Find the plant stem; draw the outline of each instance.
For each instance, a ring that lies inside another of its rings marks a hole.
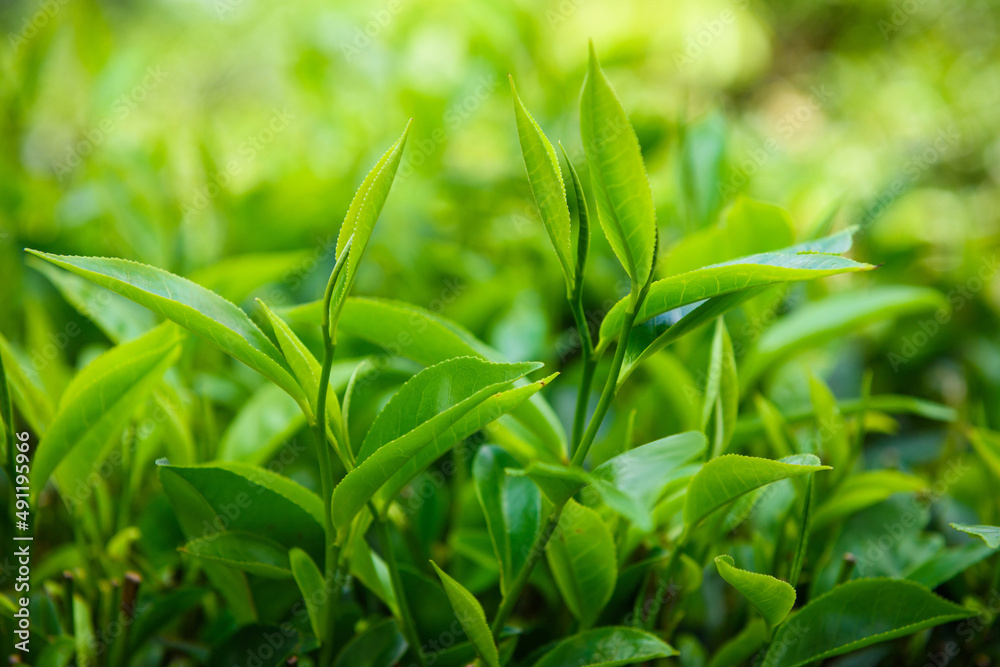
[[[530,576],[535,565],[544,552],[547,545],[558,524],[564,506],[564,502],[552,510],[544,527],[538,534],[528,553],[526,560],[504,597],[491,626],[493,637],[498,640],[501,632]]]
[[[581,467],[617,392],[617,383],[623,363],[629,336],[648,287],[648,285],[639,291],[636,298],[630,299],[622,324],[612,366],[597,406],[586,431],[572,458],[572,465]],[[636,293],[633,287],[633,295]]]
[[[589,326],[582,306],[582,283],[578,281],[577,287],[569,301],[570,306],[581,342],[581,356],[583,365],[581,382],[579,386],[570,445],[570,456],[574,454],[582,437],[593,377],[597,362]]]
[[[395,557],[387,522],[382,519],[372,507],[373,520],[376,526],[383,557],[387,565],[398,608],[403,634],[413,650],[419,665],[424,667],[427,663],[422,651],[418,634],[405,594],[399,572],[398,564]]]

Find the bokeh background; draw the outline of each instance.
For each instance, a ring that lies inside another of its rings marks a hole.
[[[331,247],[352,194],[368,168],[413,117],[407,155],[369,250],[355,293],[407,300],[455,319],[510,356],[560,364],[573,355],[561,278],[530,195],[518,149],[507,74],[550,137],[579,157],[578,102],[590,39],[631,116],[647,162],[661,233],[661,262],[669,267],[671,246],[680,237],[715,223],[720,210],[739,194],[787,207],[802,239],[817,229],[860,225],[853,257],[883,266],[872,273],[795,289],[832,293],[849,284],[906,283],[936,287],[951,301],[952,311],[936,329],[917,317],[886,325],[864,340],[847,337],[834,353],[813,358],[840,394],[857,395],[863,367],[874,368],[876,392],[905,392],[949,403],[996,428],[1000,381],[997,263],[1000,162],[1000,8],[996,2],[925,0],[811,2],[740,0],[383,1],[266,3],[255,0],[162,0],[153,2],[48,0],[3,3],[0,59],[0,332],[27,355],[42,350],[43,382],[57,384],[109,342],[66,304],[45,277],[25,262],[25,246],[58,253],[126,257],[190,276],[252,309],[255,295],[282,306],[317,299],[333,261]],[[621,269],[596,233],[587,287],[588,306],[596,310],[624,292]],[[669,414],[640,409],[638,428],[669,431]],[[555,386],[549,400],[568,411],[573,391]],[[661,395],[636,391],[636,407],[656,406]],[[754,336],[755,326],[732,326],[736,340]]]

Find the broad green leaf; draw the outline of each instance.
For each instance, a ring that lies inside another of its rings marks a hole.
[[[613,250],[634,284],[645,285],[652,272],[657,232],[654,205],[638,140],[622,105],[601,68],[591,43],[589,65],[581,100],[580,122],[583,144],[589,165],[600,222]]]
[[[736,568],[734,560],[728,555],[715,557],[715,563],[721,577],[739,591],[762,615],[769,627],[774,627],[782,622],[794,605],[796,597],[795,589],[788,583],[770,576]]]
[[[421,472],[457,444],[481,430],[488,434],[497,435],[493,429],[497,419],[521,406],[555,378],[557,373],[535,382],[497,393],[489,397],[478,406],[460,418],[403,464],[379,490],[375,497],[376,506],[383,509],[389,505],[400,491]]]
[[[1000,548],[1000,527],[985,525],[974,525],[951,523],[950,526],[955,529],[966,533],[980,537],[991,549],[996,549]]]
[[[475,648],[476,652],[488,667],[500,667],[499,655],[483,610],[476,598],[458,582],[442,570],[432,560],[432,565],[441,581],[447,596],[458,620],[469,639]]]
[[[861,471],[847,477],[832,496],[815,509],[812,520],[812,530],[823,529],[832,522],[844,518],[883,501],[895,493],[916,492],[926,488],[927,484],[923,479],[909,474],[893,470]]]
[[[762,663],[762,667],[798,667],[818,660],[843,654],[880,642],[912,634],[934,626],[971,616],[973,612],[937,596],[921,585],[909,581],[867,578],[850,581],[811,601],[779,628]]]
[[[506,362],[502,354],[483,343],[458,324],[425,309],[405,303],[383,299],[347,298],[339,324],[340,332],[380,346],[392,354],[413,360],[425,366],[430,366],[455,357],[474,356],[497,362]],[[557,461],[564,457],[566,435],[557,416],[540,396],[536,396],[513,412],[513,416],[537,435],[539,443],[539,455],[548,460]],[[321,325],[321,302],[312,302],[281,312],[290,319],[305,324]]]
[[[337,590],[329,590],[322,573],[317,565],[307,553],[298,547],[294,547],[287,553],[291,572],[303,597],[309,617],[311,626],[316,637],[322,642],[329,626],[328,621],[328,615],[330,610],[329,599],[337,594]]]
[[[524,106],[516,91],[512,76],[510,82],[514,103],[515,117],[520,144],[529,183],[547,233],[554,247],[566,279],[568,293],[572,292],[576,279],[575,275],[576,269],[575,259],[572,253],[571,224],[566,191],[558,158],[552,145],[537,123]]]
[[[564,667],[570,665],[577,667],[615,667],[648,662],[677,655],[677,651],[653,634],[637,628],[608,626],[586,631],[567,638],[558,643],[537,662],[534,667]]]
[[[340,310],[355,281],[360,263],[366,250],[377,220],[386,201],[398,168],[412,122],[411,120],[400,137],[386,152],[373,167],[357,191],[350,205],[339,233],[335,255],[340,256],[350,240],[351,246],[343,276],[338,282],[331,303],[331,308],[337,311],[330,320],[336,327]]]
[[[492,396],[509,387],[513,382],[542,365],[535,363],[503,364],[488,362],[475,357],[458,357],[426,368],[402,386],[376,418],[359,452],[357,467],[350,471],[333,491],[333,518],[341,540],[349,523],[361,508],[400,470],[414,457],[464,417],[478,408]]]
[[[906,579],[914,581],[927,587],[933,589],[951,580],[977,563],[992,555],[995,550],[986,544],[974,542],[944,549],[928,560],[921,563],[906,573]]]
[[[308,414],[311,410],[306,396],[296,381],[280,352],[243,311],[229,301],[197,284],[158,268],[120,259],[53,255],[28,249],[31,253],[127,298],[186,328],[272,381],[291,395]]]
[[[547,560],[558,587],[569,609],[585,628],[593,623],[612,595],[617,577],[617,560],[614,540],[607,526],[595,511],[570,499],[565,506],[556,528],[546,548]]]
[[[221,461],[241,461],[245,463],[259,465],[268,461],[281,445],[304,426],[306,419],[297,403],[280,388],[268,383],[261,386],[240,409],[223,434],[216,457]]]
[[[9,391],[14,405],[27,423],[38,435],[44,435],[55,414],[55,407],[46,390],[37,379],[37,375],[29,365],[23,362],[20,357],[4,336],[0,333],[0,350]]]
[[[280,579],[291,578],[292,574],[286,549],[276,542],[260,535],[243,531],[228,531],[188,542],[181,550],[198,558],[215,562],[236,568],[262,577]]]
[[[69,500],[99,462],[115,434],[122,429],[140,403],[148,397],[166,369],[174,363],[180,352],[180,339],[174,326],[164,325],[139,338],[112,348],[93,361],[76,375],[63,394],[58,411],[38,445],[32,468],[32,503],[36,501],[39,493],[50,476],[54,474],[64,497]]]
[[[191,272],[188,276],[193,282],[200,284],[234,303],[241,303],[257,289],[263,285],[284,279],[297,270],[304,273],[305,269],[312,266],[313,259],[310,252],[305,250],[297,250],[288,252],[256,253],[227,257],[219,261]]]
[[[870,270],[876,267],[834,255],[799,249],[806,246],[794,246],[778,251],[748,256],[722,263],[708,266],[655,281],[651,284],[646,298],[640,307],[636,319],[637,324],[690,304],[744,290],[790,282],[811,280],[837,274]],[[599,349],[605,349],[618,335],[627,305],[627,298],[616,303],[601,323]],[[835,247],[842,247],[842,238],[851,239],[847,233],[840,233],[830,243]]]
[[[718,224],[685,236],[670,248],[663,263],[664,273],[672,275],[688,272],[704,266],[727,262],[739,257],[777,251],[794,243],[794,226],[787,212],[777,206],[756,201],[740,196],[723,214]]]
[[[505,475],[504,468],[519,468],[520,464],[503,449],[494,445],[484,445],[477,452],[472,468],[476,492],[481,505],[492,544],[499,565],[501,593],[505,592],[523,566],[541,524],[541,497],[538,489],[533,482],[527,479]]]
[[[778,461],[732,454],[722,456],[707,462],[693,478],[688,486],[684,508],[684,520],[687,532],[694,529],[709,514],[746,493],[780,480],[829,469],[829,466],[821,465],[819,459],[812,455],[797,455]]]
[[[333,667],[393,667],[402,659],[408,647],[405,639],[399,630],[394,619],[385,619],[375,623],[357,635],[343,647],[333,664]]]
[[[370,549],[365,538],[365,533],[371,522],[371,514],[365,509],[357,518],[355,527],[350,540],[347,555],[350,564],[351,572],[364,586],[381,600],[396,617],[399,612],[387,565],[381,557]]]
[[[128,299],[107,290],[90,281],[68,272],[57,269],[51,264],[32,257],[29,264],[49,279],[65,299],[79,312],[88,318],[114,343],[124,342],[138,337],[155,326],[155,316],[148,310]]]
[[[797,352],[855,332],[868,324],[947,307],[945,297],[931,288],[900,285],[875,286],[861,291],[847,291],[802,306],[763,333],[741,370],[741,383],[744,388],[751,386],[758,376],[776,362],[787,360]]]
[[[324,513],[322,502],[317,495],[290,479],[261,468],[239,463],[216,463],[184,467],[161,464],[159,468],[161,479],[176,477],[184,480],[216,514],[220,521],[198,526],[198,532],[191,539],[213,534],[223,530],[238,530],[266,537],[285,547],[284,552],[296,546],[306,550],[317,562],[322,558],[324,541],[323,527]],[[179,515],[182,508],[174,507]]]

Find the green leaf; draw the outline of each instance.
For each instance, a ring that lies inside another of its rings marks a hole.
[[[280,388],[270,383],[261,385],[244,404],[223,433],[216,458],[221,461],[241,461],[245,463],[259,465],[268,461],[281,445],[301,429],[307,421],[298,404]]]
[[[373,167],[356,192],[348,210],[338,236],[336,254],[339,258],[350,240],[351,244],[345,270],[335,289],[331,303],[331,309],[336,312],[331,318],[331,326],[336,327],[341,309],[354,283],[361,260],[365,252],[377,220],[386,201],[398,168],[412,122],[411,120],[400,137],[386,152]]]
[[[590,216],[585,194],[580,177],[567,152],[560,144],[571,177],[570,182],[573,189],[573,200],[575,204],[577,215],[577,231],[573,238],[573,243],[576,260],[576,290],[581,290],[590,246]]]
[[[739,388],[734,350],[724,319],[719,317],[713,338],[702,411],[701,429],[707,432],[711,416],[715,414],[715,426],[713,430],[713,458],[725,452],[734,430],[737,416],[739,399]]]
[[[980,537],[991,549],[996,549],[1000,548],[1000,527],[985,525],[974,525],[951,523],[950,526],[955,529],[966,533]]]
[[[714,511],[746,493],[780,480],[829,469],[829,466],[821,465],[819,459],[812,455],[796,455],[778,461],[732,454],[722,456],[706,463],[691,481],[688,487],[683,513],[687,531],[693,530],[702,520]]]
[[[29,249],[28,252],[70,271],[133,301],[180,325],[213,344],[275,383],[296,399],[308,415],[311,411],[308,400],[291,373],[280,352],[243,311],[229,301],[197,284],[161,269],[122,259],[54,255]]]
[[[833,495],[820,505],[813,514],[812,525],[813,530],[824,528],[833,522],[856,513],[862,510],[885,500],[895,493],[916,492],[926,488],[926,482],[919,477],[893,470],[860,471],[845,479]]]
[[[861,291],[849,291],[830,296],[822,300],[805,304],[764,332],[746,361],[741,373],[741,381],[744,388],[751,386],[758,376],[776,362],[788,360],[797,352],[855,332],[868,324],[913,314],[948,307],[944,296],[931,288],[898,285],[872,287]]]
[[[710,224],[724,202],[724,181],[725,157],[727,142],[727,123],[722,114],[716,111],[708,114],[697,122],[684,127],[681,148],[681,179],[690,212],[688,217],[694,220],[696,229]]]
[[[112,348],[93,361],[76,375],[63,394],[58,411],[38,445],[32,468],[32,503],[36,501],[39,493],[50,476],[55,474],[61,492],[68,501],[102,458],[114,435],[122,429],[139,404],[148,397],[166,369],[176,361],[180,352],[180,339],[174,327],[164,325],[139,338]]]
[[[542,366],[536,363],[502,364],[487,362],[475,357],[459,357],[426,368],[403,385],[377,417],[359,451],[357,467],[350,471],[336,487],[333,494],[333,519],[341,539],[354,516],[395,474],[425,447],[431,444],[457,422],[518,379]]]
[[[325,639],[326,633],[329,626],[328,619],[330,608],[328,600],[337,594],[337,590],[330,590],[334,585],[327,586],[322,573],[317,565],[307,553],[298,547],[294,547],[287,553],[291,572],[303,597],[314,634],[321,642]]]
[[[796,591],[790,584],[770,576],[736,568],[733,558],[727,555],[715,557],[715,563],[721,577],[739,591],[762,615],[769,627],[773,628],[782,622],[794,605],[796,597]]]
[[[364,631],[358,634],[344,646],[333,663],[333,667],[392,667],[400,661],[408,648],[405,639],[399,630],[394,619],[385,619],[373,624]]]
[[[759,618],[752,621],[737,635],[725,643],[717,650],[708,664],[708,667],[736,667],[747,664],[750,660],[765,644],[769,637],[769,630],[767,624]]]
[[[933,589],[951,580],[977,563],[992,555],[994,549],[985,544],[977,543],[968,543],[945,549],[906,573],[906,579],[914,581],[927,587]]]
[[[515,117],[522,154],[529,182],[547,233],[554,247],[566,279],[568,293],[572,292],[576,279],[576,267],[572,250],[572,231],[566,191],[558,159],[554,148],[537,123],[524,106],[515,89],[513,78],[509,76],[514,105]]]
[[[222,530],[241,531],[266,537],[283,546],[285,551],[296,546],[306,550],[317,562],[322,558],[324,541],[323,527],[324,513],[322,502],[317,495],[292,480],[261,468],[239,463],[216,463],[193,466],[173,466],[162,463],[158,469],[162,480],[173,477],[184,480],[189,486],[216,514],[218,521],[210,523],[204,520],[193,537],[203,537]],[[175,511],[180,515],[184,508],[175,505]]]
[[[601,68],[591,43],[589,65],[581,100],[581,134],[594,188],[599,220],[613,250],[634,284],[645,285],[652,272],[657,232],[653,200],[638,140],[622,105]]]
[[[481,606],[474,596],[460,584],[442,570],[432,560],[432,565],[439,577],[456,616],[469,639],[475,648],[476,652],[488,667],[500,667],[499,655],[483,610]]]
[[[307,267],[311,267],[314,260],[309,251],[297,250],[288,252],[256,253],[227,257],[219,261],[191,272],[188,276],[191,280],[235,303],[241,303],[257,289],[263,285],[280,281],[297,271],[301,272]]]
[[[474,356],[496,362],[507,362],[502,354],[477,339],[460,325],[425,309],[405,303],[383,299],[349,298],[345,303],[339,324],[339,332],[380,346],[391,354],[410,359],[425,366],[430,366],[455,357]],[[536,396],[514,411],[513,416],[537,435],[539,448],[538,455],[546,459],[554,461],[563,459],[567,437],[559,419],[541,396]],[[319,326],[322,322],[321,302],[312,302],[282,312],[287,317],[297,322]]]
[[[846,425],[838,407],[836,398],[824,382],[810,372],[809,378],[810,396],[815,410],[816,430],[815,453],[834,467],[833,479],[838,480],[849,472],[849,464],[852,458],[852,450]]]
[[[188,542],[181,550],[198,558],[224,564],[262,577],[280,579],[291,578],[292,574],[286,549],[276,542],[256,534],[243,531],[228,531]]]
[[[509,586],[523,566],[541,524],[541,496],[535,484],[527,479],[505,475],[504,468],[520,468],[518,462],[503,449],[493,445],[484,445],[477,452],[472,468],[477,496],[482,507],[491,541],[499,564],[501,593],[506,593]]]
[[[783,283],[815,279],[837,274],[871,270],[874,266],[834,255],[801,249],[815,247],[815,242],[786,248],[782,250],[743,257],[722,263],[708,266],[655,281],[651,284],[647,295],[637,314],[636,323],[642,323],[681,307],[735,292]],[[615,304],[601,323],[599,349],[604,349],[618,336],[627,305],[627,297]],[[843,232],[828,238],[829,247],[842,248],[845,238],[849,241],[850,233]]]
[[[27,423],[38,435],[44,435],[55,414],[55,407],[47,392],[38,380],[37,373],[31,365],[23,362],[5,337],[0,333],[0,351],[9,391],[14,405]]]
[[[591,630],[574,635],[561,641],[536,663],[534,667],[562,667],[570,665],[577,667],[613,667],[637,664],[677,655],[677,651],[653,634],[636,628],[608,626]]]
[[[607,526],[595,511],[570,499],[565,505],[557,527],[546,548],[547,560],[558,587],[570,610],[585,628],[593,623],[612,595],[617,577],[617,564],[615,543]]]
[[[822,659],[846,653],[883,641],[912,634],[934,626],[971,616],[973,612],[937,596],[921,585],[909,581],[869,578],[850,581],[811,601],[779,628],[763,662],[763,667],[797,667]]]

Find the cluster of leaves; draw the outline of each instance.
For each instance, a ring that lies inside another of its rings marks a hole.
[[[868,432],[893,430],[895,413],[947,423],[959,420],[951,408],[902,396],[872,394],[867,383],[856,400],[838,400],[822,378],[808,377],[809,405],[798,413],[783,411],[755,388],[780,361],[869,324],[941,306],[934,291],[905,285],[846,292],[798,307],[738,353],[725,316],[776,309],[775,290],[790,284],[875,268],[847,258],[854,230],[832,233],[821,222],[812,238],[795,242],[786,214],[772,206],[738,198],[712,226],[677,243],[661,267],[654,201],[633,127],[592,50],[579,112],[589,189],[564,150],[560,156],[514,91],[514,116],[530,187],[562,272],[579,342],[575,407],[568,432],[541,392],[557,375],[531,378],[544,364],[508,360],[454,322],[407,303],[350,296],[372,234],[402,160],[409,127],[372,168],[352,200],[336,241],[336,262],[321,300],[283,309],[259,301],[258,323],[218,292],[166,271],[126,260],[33,252],[39,269],[116,344],[81,369],[54,401],[26,370],[18,353],[1,338],[5,477],[13,480],[14,407],[38,442],[31,467],[31,519],[44,528],[55,511],[50,481],[64,502],[76,540],[34,572],[35,628],[43,664],[158,664],[168,657],[208,664],[283,664],[292,658],[320,665],[623,665],[675,658],[686,665],[737,666],[756,656],[768,667],[795,667],[916,634],[907,650],[920,652],[937,626],[970,618],[987,606],[980,570],[997,548],[999,527],[957,522],[954,528],[977,537],[953,546],[926,536],[928,478],[873,462],[862,449]],[[181,399],[198,381],[202,395],[225,397],[226,383],[198,372],[198,349],[190,332],[266,379],[215,444],[213,429],[193,433]],[[645,367],[682,387],[671,406],[689,427],[634,447],[631,428],[610,434],[601,428],[627,379]],[[584,290],[592,228],[589,205],[628,279],[629,293],[603,313],[593,331]],[[283,472],[279,449],[289,435],[305,428],[316,464],[298,480]],[[968,439],[990,473],[1000,477],[1000,438],[969,427]],[[338,340],[346,335],[386,352],[380,361],[337,358]],[[704,364],[704,382],[696,383],[667,346],[687,345]],[[133,524],[131,503],[149,483],[164,490]],[[958,579],[966,590],[962,605],[931,592]],[[95,285],[117,296],[100,311],[86,308]],[[118,480],[99,472],[112,456],[124,465]],[[5,628],[14,627],[15,602],[1,597]],[[433,537],[446,525],[445,548]],[[969,642],[988,642],[980,627]],[[146,475],[159,452],[156,479]],[[739,418],[748,402],[757,414]]]

